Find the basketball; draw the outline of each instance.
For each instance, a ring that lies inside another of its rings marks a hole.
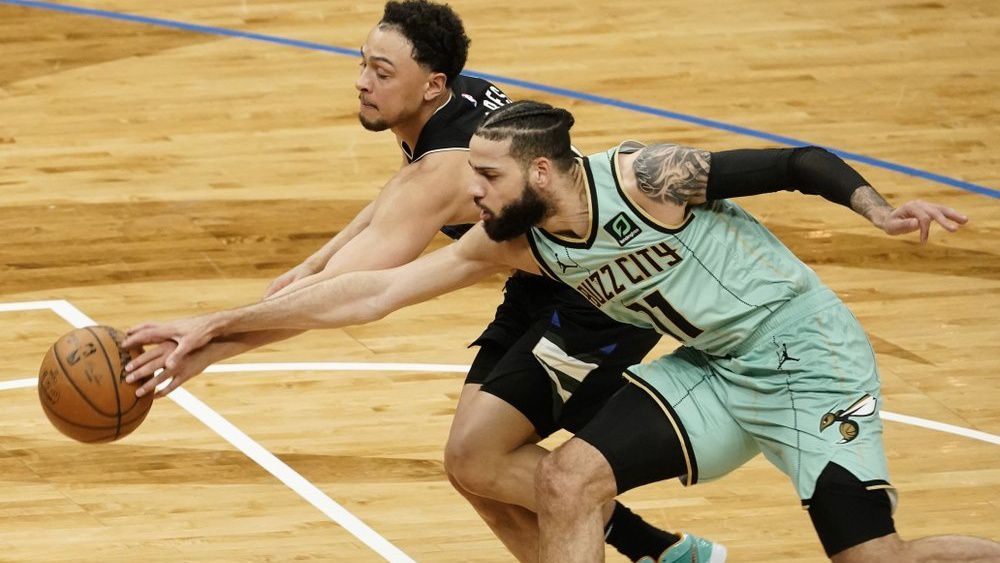
[[[112,327],[92,326],[74,330],[62,336],[49,349],[44,357],[39,371],[38,386],[39,399],[47,417],[60,432],[77,441],[89,443],[109,442],[120,439],[134,431],[145,418],[152,404],[152,393],[138,399],[135,395],[138,384],[125,383],[124,365],[131,359],[130,352],[119,348],[124,336]]]

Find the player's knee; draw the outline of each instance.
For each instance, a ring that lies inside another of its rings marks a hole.
[[[453,484],[469,492],[481,494],[489,491],[496,479],[496,469],[501,462],[492,458],[481,447],[469,440],[452,436],[445,447],[444,462],[445,470]]]
[[[609,489],[596,465],[571,447],[557,450],[543,458],[536,472],[536,498],[541,511],[558,512],[598,504],[614,496],[613,486]]]
[[[582,488],[582,483],[578,480],[574,480],[572,473],[568,472],[557,450],[543,458],[536,470],[535,482],[536,486],[536,500],[540,513],[556,513],[565,511],[570,505],[574,494]]]

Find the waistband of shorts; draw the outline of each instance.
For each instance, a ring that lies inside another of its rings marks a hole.
[[[780,327],[793,322],[841,302],[838,296],[831,290],[824,286],[810,290],[785,302],[765,319],[750,335],[730,351],[731,356],[740,356],[754,349]]]

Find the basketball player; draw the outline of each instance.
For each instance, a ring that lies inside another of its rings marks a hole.
[[[547,452],[535,443],[561,428],[577,431],[623,383],[622,369],[641,361],[660,338],[655,332],[611,320],[571,289],[541,277],[517,273],[506,282],[504,298],[493,321],[473,344],[480,347],[461,392],[445,452],[445,466],[449,479],[517,558],[531,561],[537,552],[537,521],[534,513],[534,474],[539,459]],[[351,271],[382,269],[406,264],[421,254],[439,230],[456,239],[478,220],[478,210],[466,192],[474,177],[467,163],[468,140],[485,114],[509,102],[503,91],[487,81],[459,75],[465,63],[469,42],[460,19],[447,5],[419,1],[387,2],[382,20],[370,31],[361,50],[361,71],[356,83],[360,101],[359,118],[366,130],[392,130],[402,151],[404,164],[370,204],[325,246],[270,285],[266,297]],[[609,542],[634,560],[648,553],[660,553],[680,537],[654,529],[624,507],[608,503]],[[226,344],[234,351],[297,334],[276,332]],[[539,361],[555,366],[574,365],[566,387],[555,392],[550,374],[563,367],[544,367]]]
[[[720,477],[762,452],[789,476],[808,509],[825,550],[836,561],[906,561],[935,556],[987,560],[1000,554],[996,544],[974,538],[951,537],[902,542],[893,529],[894,491],[889,483],[881,439],[879,384],[871,349],[861,328],[842,302],[757,221],[735,204],[718,198],[794,188],[852,207],[891,235],[920,229],[924,240],[932,221],[954,231],[966,218],[947,207],[916,201],[894,210],[851,168],[829,152],[814,148],[710,152],[675,146],[626,144],[586,158],[575,158],[569,143],[570,113],[535,102],[517,102],[487,115],[470,144],[469,163],[477,178],[470,189],[482,220],[456,243],[392,270],[344,274],[247,307],[167,323],[135,326],[125,346],[177,341],[166,362],[167,371],[182,369],[188,355],[215,339],[277,327],[299,330],[360,324],[511,268],[542,273],[573,288],[611,317],[674,336],[685,346],[649,364],[630,367],[628,384],[573,438],[542,462],[537,473],[542,562],[602,560],[603,505],[621,491],[675,476],[687,484]],[[685,535],[686,561],[722,561],[725,553],[714,544]],[[148,392],[165,378],[160,375],[143,384]],[[666,553],[658,561],[679,561]]]

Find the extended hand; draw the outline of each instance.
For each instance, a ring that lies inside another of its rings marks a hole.
[[[141,386],[136,390],[136,396],[140,397],[154,391],[162,382],[170,381],[167,385],[155,393],[154,400],[164,397],[186,381],[201,373],[204,369],[213,363],[210,351],[211,343],[189,355],[186,360],[173,369],[165,369],[166,358],[174,351],[177,346],[176,342],[169,340],[144,352],[125,367],[129,373],[125,380],[130,383],[145,380]]]
[[[966,216],[949,207],[919,200],[913,200],[902,205],[886,215],[880,220],[876,222],[877,226],[890,235],[898,235],[920,230],[920,242],[924,243],[928,240],[930,225],[935,222],[950,232],[954,232],[969,220]]]
[[[123,347],[130,348],[173,341],[177,343],[176,348],[163,359],[163,367],[169,370],[174,370],[188,354],[206,345],[213,337],[216,317],[212,314],[188,319],[182,319],[163,324],[147,323],[130,328]],[[133,370],[139,370],[145,362],[141,362],[137,359],[129,363]],[[146,361],[160,361],[159,356],[149,356]],[[143,358],[144,354],[138,358]]]

